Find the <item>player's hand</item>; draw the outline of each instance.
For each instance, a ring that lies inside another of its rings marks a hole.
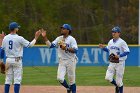
[[[39,31],[36,31],[35,36],[36,41],[37,40],[41,33],[41,30],[37,30]]]
[[[43,29],[41,29],[42,35],[42,37],[46,37],[46,31]]]
[[[42,29],[41,28],[41,32],[43,39],[46,41],[44,42],[48,41],[48,39],[46,35],[46,30]]]
[[[105,46],[103,44],[99,44],[99,48],[104,48]]]
[[[3,31],[1,35],[0,33],[0,40],[4,40],[2,39],[4,38],[6,34],[5,34]]]
[[[118,57],[119,59],[119,55],[115,55],[116,60]]]

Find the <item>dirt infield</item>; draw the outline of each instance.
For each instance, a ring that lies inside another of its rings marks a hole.
[[[22,86],[21,89],[20,93],[66,93],[65,87],[64,89],[62,86]],[[114,87],[106,86],[78,86],[77,89],[77,93],[115,93],[114,91]],[[140,87],[125,87],[124,89],[124,93],[140,93]],[[0,93],[5,93],[3,92],[4,86],[0,86]],[[13,86],[11,86],[10,93],[14,93],[13,90]]]

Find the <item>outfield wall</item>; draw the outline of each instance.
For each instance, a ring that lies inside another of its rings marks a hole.
[[[57,50],[57,48],[50,49],[50,48],[43,46],[34,46],[36,47],[28,48],[24,48],[23,65],[24,66],[54,66],[58,65]],[[77,66],[104,66],[108,65],[108,54],[96,46],[79,46],[79,50],[77,54],[79,61],[78,59]],[[130,53],[128,56],[128,59],[126,61],[126,65],[129,66],[139,66],[139,57],[140,57],[138,53],[139,53],[139,47],[137,46],[129,46],[131,52]]]

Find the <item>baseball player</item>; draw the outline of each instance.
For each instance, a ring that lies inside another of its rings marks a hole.
[[[116,26],[112,29],[112,33],[113,39],[111,39],[106,47],[102,44],[99,44],[99,47],[103,49],[104,51],[109,52],[110,56],[111,54],[110,59],[112,59],[112,53],[114,58],[114,59],[118,59],[118,61],[114,60],[116,61],[109,60],[110,62],[107,70],[106,73],[105,79],[112,83],[114,86],[115,84],[115,93],[123,93],[123,78],[125,67],[125,60],[127,59],[127,55],[128,55],[130,51],[126,42],[122,39],[120,37],[121,30],[120,27]],[[116,80],[114,79],[113,78],[114,75],[116,75]]]
[[[76,54],[78,50],[77,43],[75,39],[76,38],[74,38],[70,35],[72,30],[70,25],[68,24],[63,24],[63,26],[61,26],[61,36],[58,36],[52,43],[48,40],[46,36],[46,32],[44,31],[42,31],[42,36],[44,37],[46,45],[50,47],[51,48],[58,47],[58,52],[59,64],[57,74],[57,80],[67,89],[67,93],[76,93],[75,75],[75,71],[76,67],[77,58]],[[69,86],[67,83],[65,79],[65,78],[66,72],[68,77],[69,82]]]
[[[5,86],[4,93],[9,93],[10,85],[12,84],[12,80],[14,80],[14,93],[19,93],[21,81],[22,81],[22,63],[23,51],[23,47],[32,47],[36,42],[36,41],[41,33],[41,31],[40,30],[35,33],[35,38],[30,42],[25,39],[21,36],[20,37],[17,33],[19,30],[20,26],[15,22],[11,22],[9,25],[9,27],[10,33],[4,37],[4,40],[3,38],[1,49],[3,49],[5,51],[6,57],[6,71]]]
[[[5,74],[5,64],[3,63],[4,55],[4,50],[1,49],[2,41],[5,35],[3,31],[1,35],[0,33],[0,70],[2,74]]]

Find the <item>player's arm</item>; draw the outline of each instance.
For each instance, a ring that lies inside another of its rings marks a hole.
[[[48,39],[46,35],[46,31],[44,31],[43,30],[42,35],[47,46],[49,46],[49,47],[53,46],[49,40]]]
[[[67,51],[71,53],[77,53],[78,49],[79,48],[73,47],[75,48],[70,48],[66,46],[61,45],[63,46],[59,47],[63,50]]]
[[[99,48],[102,48],[104,50],[102,51],[109,52],[109,48],[108,50],[107,45],[106,48],[103,44],[99,44]]]
[[[0,46],[0,61],[3,61],[5,53],[4,49],[4,45],[3,40],[0,40],[1,45]]]
[[[61,49],[72,53],[77,53],[78,49],[79,48],[68,48],[67,46],[63,46],[62,44]]]
[[[5,36],[5,33],[3,31],[1,35],[0,33],[0,46],[2,46],[2,42]]]
[[[77,43],[74,37],[71,42],[72,47],[67,49],[69,52],[73,53],[77,53],[78,52],[78,48]]]
[[[19,41],[22,45],[26,47],[30,47],[34,46],[37,40],[41,33],[40,29],[39,31],[36,31],[35,36],[35,38],[30,42],[22,37],[23,36],[19,36]]]
[[[2,74],[5,74],[5,68],[4,59],[3,61],[5,53],[3,48],[4,47],[0,47],[0,70]],[[3,46],[3,42],[2,45]]]
[[[4,42],[5,33],[3,31],[1,35],[0,33],[0,70],[2,74],[5,74],[5,65],[3,61],[5,53],[4,50],[4,44],[3,40]]]
[[[123,52],[123,53],[119,55],[119,57],[123,57],[129,54],[131,52]]]
[[[127,44],[126,43],[125,41],[122,45],[122,47],[121,47],[123,51],[123,53],[119,55],[119,57],[123,57],[128,55],[130,52],[130,51]]]
[[[72,53],[77,53],[78,49],[72,48],[67,48],[66,51],[68,51]]]
[[[1,35],[0,33],[0,56],[1,62],[3,60],[4,56],[4,51],[3,44],[4,46],[3,40],[5,36],[5,33],[3,31]]]
[[[30,42],[29,47],[30,47],[34,46],[37,40],[41,33],[41,30],[37,30],[39,31],[36,31],[35,36],[35,38]]]
[[[4,56],[4,50],[1,46],[0,48],[0,60],[3,60]]]
[[[56,44],[52,42],[53,43],[50,42],[46,35],[46,31],[43,29],[41,29],[42,35],[43,38],[45,42],[48,47],[52,48],[56,47]]]
[[[4,50],[1,46],[0,48],[0,70],[2,74],[5,74],[5,69],[6,65],[4,63],[4,59],[3,61],[4,57]]]

